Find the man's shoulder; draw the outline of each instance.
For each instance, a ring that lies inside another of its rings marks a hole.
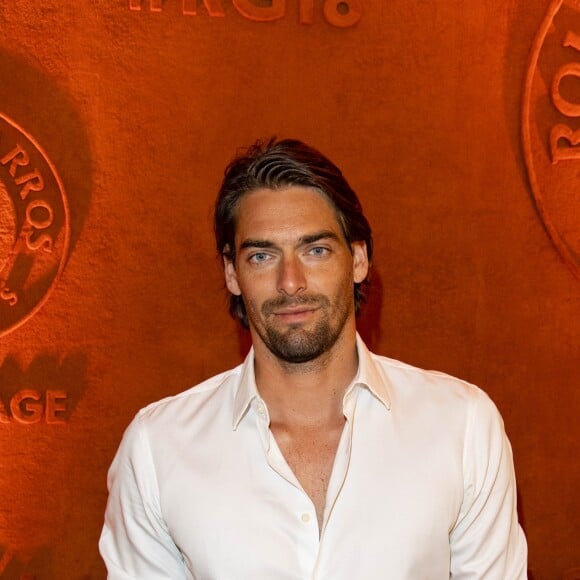
[[[482,389],[468,381],[442,371],[426,369],[395,359],[375,353],[370,353],[374,363],[379,369],[393,394],[400,393],[416,394],[423,397],[431,395],[438,398],[443,397],[449,397],[462,399],[466,401],[487,396]]]
[[[394,359],[371,353],[375,367],[381,375],[388,393],[392,411],[428,423],[434,420],[447,427],[458,426],[462,429],[468,425],[476,423],[483,429],[489,423],[501,423],[499,412],[493,401],[483,389],[468,381],[437,370],[428,370]]]
[[[158,419],[166,420],[173,415],[190,414],[201,408],[213,403],[217,406],[223,405],[226,399],[232,399],[243,368],[241,364],[235,367],[213,376],[193,386],[186,390],[151,403],[140,410],[134,420],[149,422]]]

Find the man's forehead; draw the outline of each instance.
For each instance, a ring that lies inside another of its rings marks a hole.
[[[331,232],[344,238],[343,231],[335,208],[326,195],[318,190],[313,188],[291,186],[278,189],[259,189],[246,193],[240,201],[237,211],[236,222],[236,246],[243,242],[242,238],[265,239],[272,237],[287,237],[295,239],[318,234],[323,231]]]

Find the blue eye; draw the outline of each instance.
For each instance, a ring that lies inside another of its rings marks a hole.
[[[319,257],[324,256],[327,252],[328,254],[328,249],[323,247],[314,247],[309,250],[309,253],[315,256]]]
[[[269,258],[268,254],[264,252],[259,252],[251,255],[249,259],[252,262],[257,263],[261,263],[265,261]]]

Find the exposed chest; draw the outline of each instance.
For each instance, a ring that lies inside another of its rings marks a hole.
[[[315,506],[320,530],[321,529],[329,481],[331,476],[339,443],[344,425],[338,425],[334,428],[303,429],[291,432],[286,429],[274,426],[271,427],[272,432],[283,455],[290,468]]]

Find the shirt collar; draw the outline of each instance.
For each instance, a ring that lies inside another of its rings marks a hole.
[[[347,391],[347,393],[357,385],[365,387],[382,403],[388,411],[391,407],[391,400],[389,394],[389,380],[380,366],[374,360],[374,355],[370,352],[359,334],[357,333],[356,341],[359,364],[357,374],[351,386]]]
[[[358,333],[357,334],[356,341],[359,363],[357,374],[353,382],[345,394],[345,399],[350,391],[357,386],[366,387],[389,411],[391,407],[388,385],[388,379],[373,359],[373,355],[368,349]],[[233,415],[233,428],[235,431],[253,401],[260,398],[255,380],[254,365],[254,349],[251,348],[241,368],[238,388],[234,398]]]
[[[259,398],[259,395],[255,381],[254,364],[254,350],[252,346],[244,362],[241,367],[241,373],[238,388],[234,398],[233,417],[233,429],[236,430],[241,420],[244,416],[253,400]]]

